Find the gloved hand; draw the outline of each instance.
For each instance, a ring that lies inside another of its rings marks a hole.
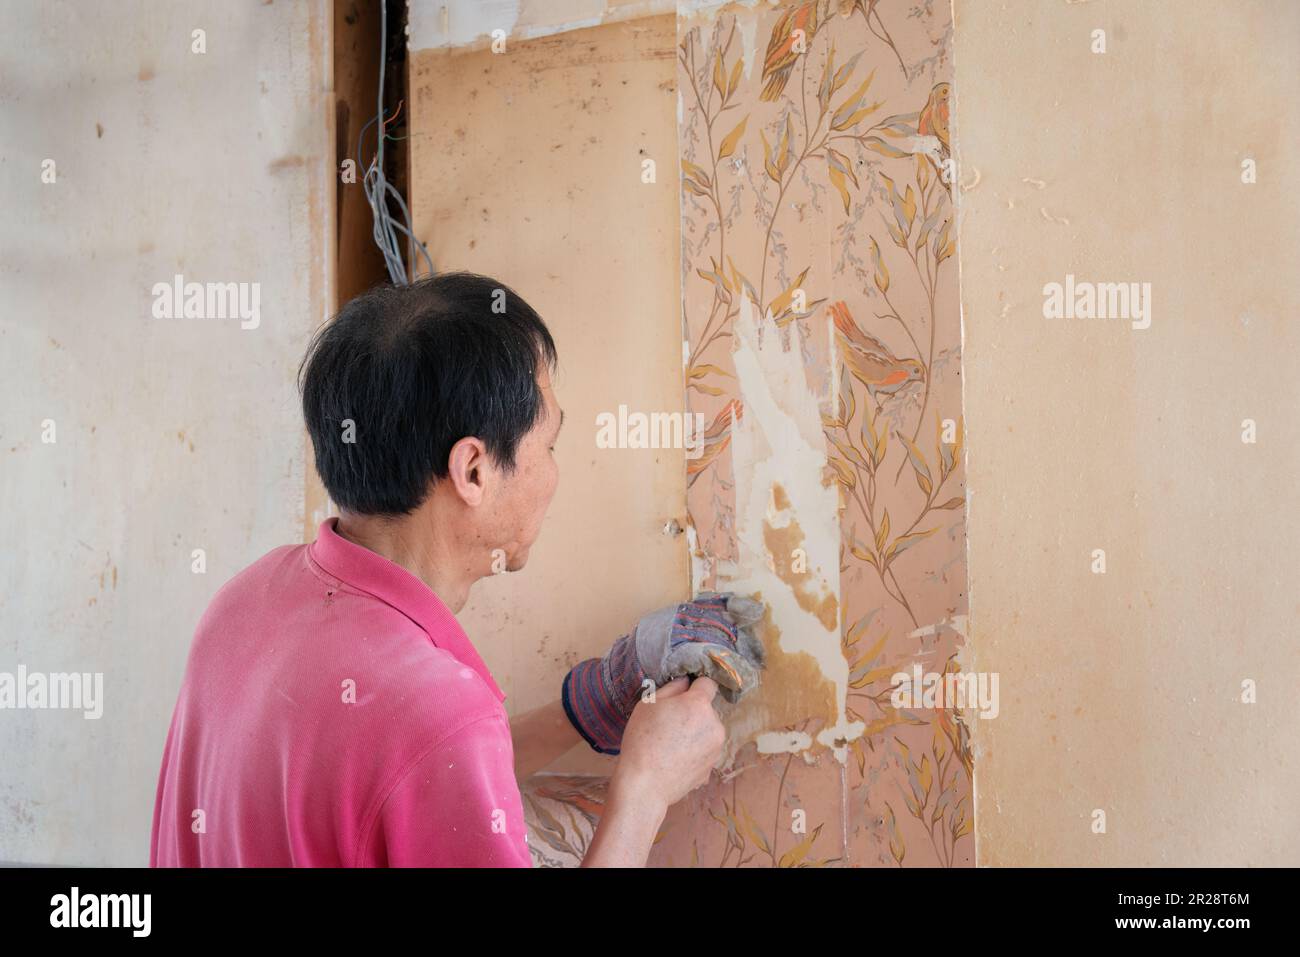
[[[707,676],[715,680],[724,699],[734,703],[758,685],[765,655],[752,628],[763,616],[763,606],[753,599],[728,593],[706,592],[687,602],[663,608],[641,619],[631,633],[618,639],[603,658],[586,659],[570,670],[563,681],[562,700],[568,718],[593,749],[601,753],[618,754],[624,728],[649,679],[657,689],[678,675]]]

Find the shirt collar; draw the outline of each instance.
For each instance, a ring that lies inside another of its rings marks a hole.
[[[489,670],[452,613],[426,584],[404,568],[376,553],[343,538],[336,531],[337,517],[329,517],[320,524],[316,541],[310,547],[311,557],[328,572],[349,585],[372,595],[408,617],[425,631],[435,646],[448,652],[461,663],[475,670],[499,700],[504,701],[505,695],[496,684]]]

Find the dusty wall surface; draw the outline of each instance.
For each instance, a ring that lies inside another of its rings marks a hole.
[[[686,376],[691,405],[710,423],[705,453],[687,464],[693,585],[757,594],[771,609],[762,634],[771,660],[761,688],[729,713],[729,755],[725,773],[672,809],[651,863],[721,866],[953,866],[973,863],[972,766],[964,720],[956,708],[896,707],[889,697],[893,674],[916,666],[936,675],[959,667],[966,613],[960,340],[950,187],[939,177],[947,155],[952,29],[946,5],[929,5],[913,18],[863,5],[806,3],[716,8],[679,18],[679,137],[682,160],[682,275]]]
[[[725,773],[670,812],[650,862],[669,865],[971,865],[990,865],[1293,864],[1300,860],[1296,688],[1297,393],[1294,265],[1300,202],[1287,187],[1286,147],[1296,142],[1300,9],[1288,4],[970,2],[919,2],[906,12],[863,2],[722,3],[651,0],[502,3],[413,7],[410,139],[415,227],[439,267],[497,274],[542,311],[560,345],[561,485],[527,570],[480,583],[461,619],[519,712],[554,699],[570,664],[603,651],[643,613],[708,586],[755,592],[770,604],[764,688],[732,711]],[[320,3],[259,5],[4,4],[0,254],[0,508],[0,670],[104,673],[104,711],[0,711],[0,862],[144,864],[159,757],[194,623],[218,586],[266,549],[310,535],[327,502],[311,481],[293,379],[308,334],[333,306],[336,121],[330,74],[332,9]],[[188,281],[260,283],[260,323],[153,318],[152,287],[179,273]],[[893,675],[913,667],[998,674],[999,715],[893,706]],[[697,411],[709,426],[706,450],[597,448],[596,414]],[[1044,317],[1045,286],[1138,282],[1146,316],[1090,319]],[[552,770],[609,771],[612,762],[580,746]],[[958,188],[939,176],[954,149],[961,153]],[[508,54],[483,47],[495,27],[508,32]],[[207,53],[190,53],[193,29],[206,30]]]
[[[1294,705],[1300,662],[1295,643],[1300,399],[1296,384],[1299,298],[1294,281],[1300,205],[1293,183],[1300,7],[1289,3],[989,3],[956,3],[957,127],[962,183],[961,267],[970,481],[971,640],[979,667],[1001,673],[1001,714],[975,726],[980,865],[1294,865],[1299,861],[1300,715]],[[1044,318],[1046,284],[1149,282],[1151,312],[1143,319]],[[1257,704],[1243,702],[1244,682],[1256,682]],[[1092,53],[1096,29],[1105,30],[1106,53]],[[1242,182],[1247,159],[1257,166],[1257,182]],[[1243,440],[1252,419],[1257,441]]]
[[[96,721],[70,710],[4,710],[0,721],[0,860],[49,864],[142,865],[147,862],[154,797],[162,750],[193,629],[216,588],[268,548],[301,539],[306,442],[292,382],[307,334],[324,316],[329,277],[324,273],[334,177],[323,88],[328,84],[329,4],[5,3],[0,121],[0,384],[0,538],[0,671],[103,673],[103,715]],[[179,273],[189,282],[260,282],[260,320],[154,318],[152,286]],[[191,53],[194,29],[206,30],[206,54]],[[195,549],[203,549],[207,572],[192,572]],[[41,182],[46,159],[54,161],[54,182]]]
[[[526,40],[623,21],[675,13],[676,0],[435,0],[414,0],[409,7],[409,42],[412,49],[456,48],[470,49],[489,45],[496,30],[513,41]]]
[[[677,167],[674,88],[674,17],[658,16],[529,40],[509,40],[502,54],[489,49],[412,51],[412,215],[438,270],[466,269],[500,278],[537,308],[555,337],[559,355],[556,396],[567,417],[556,451],[561,481],[526,569],[479,582],[459,618],[505,692],[512,715],[558,699],[564,673],[579,659],[601,654],[643,614],[686,597],[689,579],[683,533],[664,532],[667,525],[685,526],[685,479],[681,449],[597,448],[597,414],[630,411],[684,412],[680,340],[670,329],[679,312]],[[609,772],[614,759],[595,754],[584,743],[554,767]],[[642,181],[646,159],[657,164],[654,182]]]

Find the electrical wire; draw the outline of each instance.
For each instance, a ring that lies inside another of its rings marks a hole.
[[[379,122],[376,152],[363,177],[363,190],[372,212],[374,241],[383,255],[390,278],[397,285],[409,284],[399,233],[406,236],[408,254],[412,264],[411,281],[418,272],[415,255],[417,247],[425,262],[430,276],[436,272],[426,247],[413,234],[409,209],[399,190],[386,180],[384,173],[384,146],[387,126],[400,114],[402,103],[391,116],[386,118],[383,102],[387,53],[387,2],[381,0],[381,42],[377,113],[362,129],[358,139],[357,164],[362,167],[362,146],[369,128]],[[389,207],[390,198],[396,202],[401,216],[401,221],[394,218]]]

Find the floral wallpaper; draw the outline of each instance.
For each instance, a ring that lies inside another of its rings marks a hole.
[[[729,735],[727,758],[712,780],[670,811],[651,852],[650,866],[971,866],[975,862],[969,710],[894,700],[898,673],[962,673],[967,609],[961,363],[950,128],[952,15],[947,3],[870,0],[807,0],[771,6],[738,4],[688,14],[679,3],[678,93],[682,239],[682,336],[687,402],[707,422],[702,453],[688,458],[687,528],[694,590],[730,589],[758,596],[770,608],[761,630],[769,660],[761,688],[725,712]],[[526,791],[530,846],[539,867],[577,866],[599,821],[607,781],[579,776],[538,775]]]
[[[695,588],[732,588],[758,594],[772,609],[764,638],[771,662],[762,687],[729,718],[732,737],[727,768],[670,813],[651,857],[652,866],[968,866],[974,863],[972,768],[967,719],[959,709],[894,707],[892,675],[913,669],[940,674],[961,669],[967,608],[961,366],[950,128],[952,12],[946,3],[879,0],[812,0],[769,7],[738,4],[679,17],[678,71],[685,377],[689,406],[709,423],[704,454],[688,462],[688,524]]]

